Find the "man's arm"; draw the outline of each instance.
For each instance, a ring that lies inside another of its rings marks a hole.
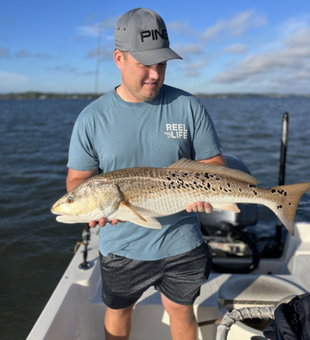
[[[199,160],[199,162],[207,163],[217,165],[225,166],[226,164],[223,156],[222,153],[219,154],[211,158],[206,159],[202,160]]]
[[[69,168],[68,171],[66,183],[67,192],[71,190],[87,179],[97,174],[97,169],[95,169],[87,171],[80,171],[74,170]]]
[[[189,212],[202,212],[211,213],[213,209],[212,205],[206,202],[204,202],[198,201],[200,202],[195,202],[187,206],[186,211]],[[225,166],[225,161],[222,154],[220,153],[214,157],[202,160],[199,160],[199,162]]]

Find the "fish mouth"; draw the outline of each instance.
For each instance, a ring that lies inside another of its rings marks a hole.
[[[59,222],[68,224],[83,223],[84,223],[84,220],[81,220],[81,216],[74,215],[63,212],[55,211],[57,207],[53,206],[51,209],[51,211],[54,215],[58,215],[56,217],[56,221]]]
[[[54,203],[50,210],[53,214],[62,214],[62,212],[57,212],[57,207],[58,209],[60,205],[58,200],[56,203]]]
[[[80,220],[73,216],[65,215],[58,215],[56,218],[57,221],[60,222],[70,224],[79,223],[83,223]]]

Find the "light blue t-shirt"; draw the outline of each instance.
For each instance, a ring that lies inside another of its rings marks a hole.
[[[70,143],[68,167],[75,170],[84,171],[98,168],[100,172],[108,172],[113,170],[140,166],[161,167],[166,167],[184,157],[199,160],[213,157],[221,153],[221,147],[211,119],[205,108],[198,99],[188,93],[164,84],[157,97],[150,102],[132,103],[123,101],[113,90],[93,102],[82,111],[75,124]],[[203,240],[197,216],[184,211],[177,214],[157,219],[162,225],[162,229],[156,230],[146,228],[127,222],[113,226],[109,224],[100,229],[99,250],[105,256],[111,253],[133,259],[144,260],[155,260],[180,254],[191,250],[202,244]]]

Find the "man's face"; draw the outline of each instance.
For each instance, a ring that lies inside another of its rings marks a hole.
[[[129,102],[136,102],[149,101],[155,99],[159,92],[164,82],[166,67],[167,63],[165,62],[149,66],[141,64],[128,53],[125,54],[116,50],[115,54],[116,58],[116,63],[121,72],[122,78],[122,84],[120,90],[122,99]]]

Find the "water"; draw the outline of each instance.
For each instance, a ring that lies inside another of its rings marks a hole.
[[[79,112],[88,104],[89,100],[47,100],[45,101],[0,101],[0,144],[1,166],[0,201],[0,270],[1,274],[0,287],[0,339],[5,340],[13,340],[25,339],[56,286],[73,255],[72,251],[76,242],[81,240],[82,225],[59,225],[49,210],[51,206],[65,191],[66,166],[68,146],[73,125]],[[287,157],[286,183],[310,181],[310,99],[304,98],[271,99],[255,98],[229,99],[203,99],[213,119],[226,154],[233,155],[242,159],[247,165],[254,176],[258,178],[262,187],[268,187],[278,183],[278,166],[280,155],[280,146],[282,115],[286,111],[290,113],[289,129],[289,141]],[[310,220],[310,192],[303,197],[297,212],[296,220]],[[265,220],[274,219],[273,215],[265,209],[260,209],[260,217]],[[275,230],[263,230],[271,236]]]

